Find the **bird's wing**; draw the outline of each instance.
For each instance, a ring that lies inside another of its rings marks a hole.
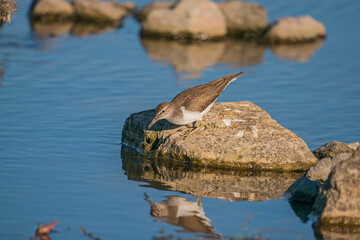
[[[234,80],[242,74],[242,72],[234,75],[228,75],[208,83],[191,88],[184,91],[178,94],[172,101],[175,104],[186,107],[186,110],[193,111],[198,111],[202,112],[219,97],[221,93],[230,82]]]

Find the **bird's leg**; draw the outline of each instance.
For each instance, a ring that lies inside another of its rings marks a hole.
[[[196,197],[196,201],[200,207],[202,207],[202,203],[200,197],[201,196],[197,194]]]
[[[188,133],[187,132],[184,138],[184,140],[191,134],[197,130],[199,129],[196,125],[197,122],[195,121],[191,123],[186,125],[186,127],[190,129],[191,127],[192,131],[191,129]],[[193,126],[190,126],[191,125]]]

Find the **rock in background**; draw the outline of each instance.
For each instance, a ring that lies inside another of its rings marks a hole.
[[[266,9],[262,6],[260,4],[254,3],[245,2],[237,0],[229,0],[224,2],[220,2],[219,5],[225,16],[229,35],[242,37],[243,38],[259,38],[268,27],[268,21]]]
[[[217,4],[209,0],[180,0],[170,7],[156,7],[147,13],[146,17],[142,22],[142,36],[151,36],[173,38],[196,39],[204,40],[211,39],[217,39],[226,35],[227,31],[225,17]]]
[[[280,19],[273,23],[268,31],[265,36],[266,40],[272,43],[298,43],[316,40],[320,38],[325,38],[326,34],[325,26],[320,22],[314,19],[310,16],[302,16],[297,18],[293,17],[285,17]]]
[[[122,21],[124,17],[130,14],[135,9],[135,5],[129,2],[125,3],[111,2],[104,2],[96,0],[75,0],[71,2],[68,2],[64,0],[35,0],[32,4],[30,12],[31,20],[37,22],[42,22],[49,23],[71,21],[94,22],[98,24],[110,23]]]
[[[150,131],[146,128],[155,115],[155,109],[133,114],[126,121],[123,129],[122,140],[124,144],[134,147],[140,152],[153,154],[158,157],[181,160],[185,162],[189,161],[197,164],[219,168],[260,169],[285,170],[304,170],[317,163],[316,159],[303,140],[289,130],[281,126],[262,109],[251,102],[237,102],[233,103],[216,103],[202,121],[197,121],[197,129],[190,134],[191,129],[185,126],[179,126],[173,125],[164,120],[157,122]]]

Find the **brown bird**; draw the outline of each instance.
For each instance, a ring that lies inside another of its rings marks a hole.
[[[164,102],[158,105],[156,109],[156,115],[147,128],[150,129],[159,119],[165,119],[170,122],[177,125],[185,125],[202,119],[205,114],[209,111],[214,103],[228,84],[236,79],[244,73],[242,72],[232,75],[228,75],[208,83],[190,88],[180,93],[170,102]]]

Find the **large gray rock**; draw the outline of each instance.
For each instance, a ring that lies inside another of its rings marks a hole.
[[[253,32],[251,33],[259,32],[259,36],[268,26],[268,22],[266,10],[264,7],[259,4],[255,3],[244,2],[239,0],[229,0],[224,2],[220,2],[219,5],[224,13],[226,19],[228,31],[229,34],[233,34],[238,35],[236,34],[246,35],[246,32]]]
[[[127,4],[124,5],[120,3],[114,2],[103,2],[96,0],[74,0],[73,3],[74,13],[77,20],[86,21],[91,21],[100,23],[103,22],[108,22],[121,21],[124,17],[130,13],[131,9]]]
[[[197,122],[197,129],[189,134],[191,130],[185,126],[175,126],[164,120],[155,124],[152,130],[147,130],[147,126],[155,115],[155,109],[133,114],[127,118],[123,130],[122,139],[123,143],[133,147],[144,153],[151,153],[158,157],[175,159],[207,166],[222,168],[259,169],[290,170],[305,170],[316,163],[316,159],[303,140],[289,130],[281,126],[262,109],[251,102],[236,102],[232,103],[216,103],[202,121]]]
[[[145,19],[142,23],[142,36],[165,36],[173,38],[185,38],[206,40],[206,39],[223,37],[227,32],[225,19],[223,14],[218,5],[209,0],[180,0],[174,4],[171,8],[156,8],[150,11]]]
[[[325,226],[339,225],[346,226],[351,226],[360,230],[360,148],[358,148],[349,159],[341,161],[332,170],[324,185],[323,189],[316,199],[314,205],[315,212],[319,217],[320,223]]]
[[[67,20],[72,18],[73,12],[72,4],[64,0],[35,0],[32,7],[31,14],[31,18],[34,20],[39,20],[47,22],[50,22],[62,20]]]
[[[270,42],[283,43],[294,43],[305,42],[311,40],[315,40],[319,38],[322,38],[326,36],[326,32],[325,27],[321,22],[317,21],[310,16],[302,16],[297,18],[293,17],[285,17],[278,20],[270,27],[269,31],[265,35],[266,39]]]
[[[333,157],[341,153],[352,153],[360,146],[359,142],[349,143],[349,144],[341,142],[336,141],[332,141],[332,142],[327,143],[321,147],[317,149],[313,152],[315,156],[319,159],[331,157]]]

